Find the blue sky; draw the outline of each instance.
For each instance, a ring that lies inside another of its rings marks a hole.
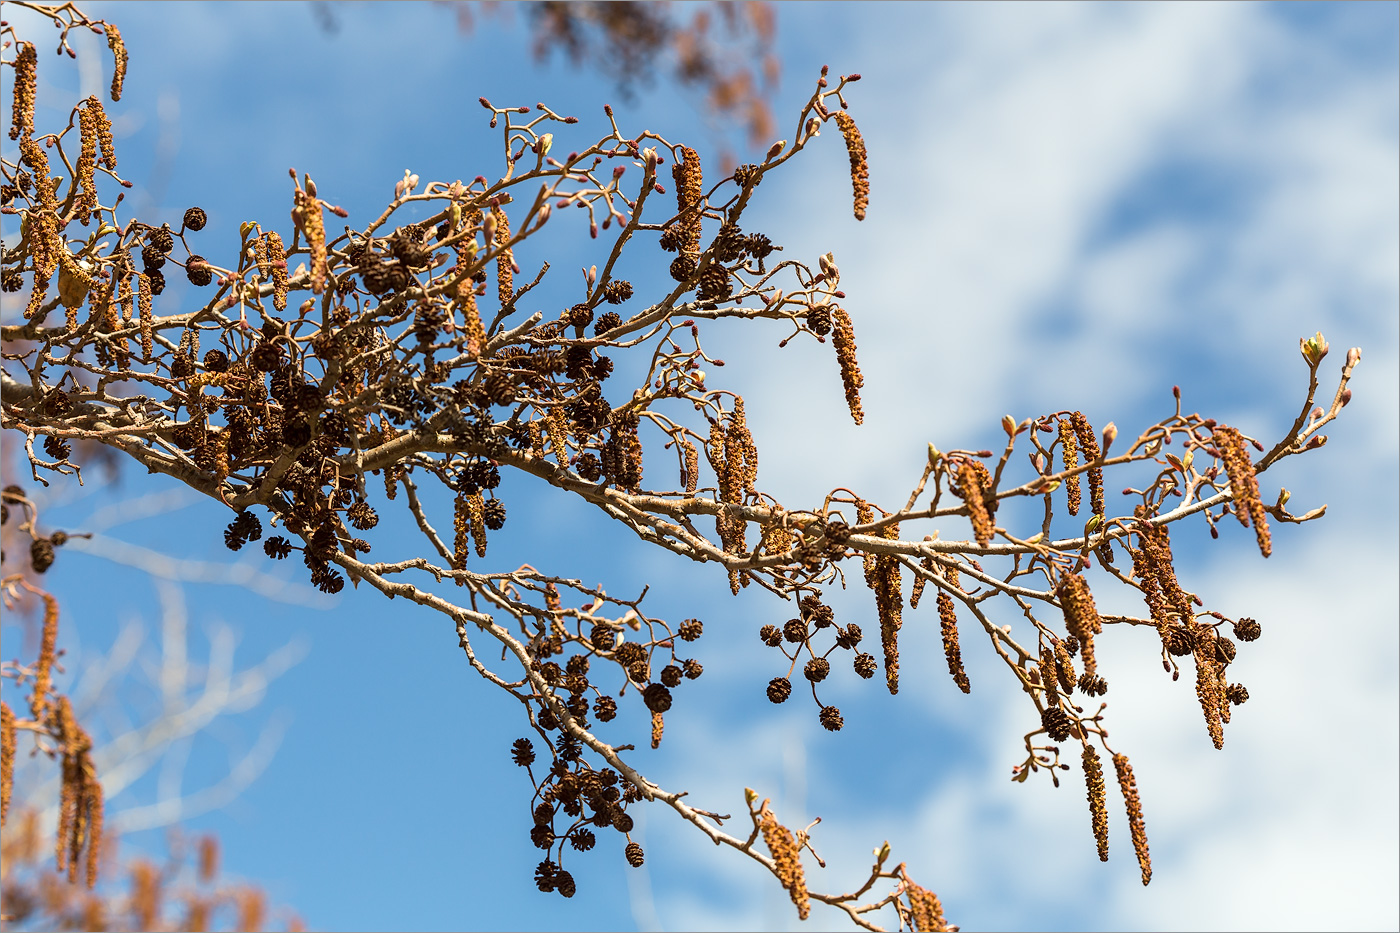
[[[974,692],[965,698],[947,679],[931,610],[909,613],[903,644],[905,686],[897,699],[845,672],[831,686],[847,728],[829,735],[808,707],[768,705],[761,688],[777,672],[755,631],[790,615],[785,605],[752,590],[731,598],[719,571],[646,550],[602,518],[545,490],[506,484],[511,521],[492,545],[493,568],[530,562],[627,592],[655,583],[647,605],[662,618],[702,617],[704,678],[680,691],[661,750],[637,755],[645,774],[708,808],[741,813],[743,787],[755,787],[793,827],[817,817],[822,889],[854,888],[884,839],[965,929],[1371,929],[1397,926],[1397,517],[1400,260],[1397,4],[962,5],[795,3],[778,8],[783,80],[774,105],[784,137],[820,66],[864,75],[850,101],[871,153],[872,206],[863,225],[851,220],[845,149],[832,132],[765,184],[746,218],[796,256],[836,252],[866,374],[866,425],[850,425],[830,348],[796,344],[778,352],[776,328],[713,326],[704,334],[727,386],[743,393],[762,457],[760,484],[791,506],[845,484],[882,505],[904,500],[931,440],[943,448],[1000,447],[1000,420],[1075,407],[1129,435],[1170,412],[1172,384],[1183,386],[1186,406],[1272,441],[1292,422],[1306,382],[1296,340],[1321,329],[1331,342],[1330,379],[1349,345],[1364,347],[1354,395],[1324,450],[1266,473],[1265,492],[1287,485],[1300,511],[1328,502],[1324,522],[1276,529],[1274,556],[1261,560],[1247,531],[1224,527],[1218,543],[1191,522],[1173,532],[1182,574],[1213,608],[1262,620],[1265,634],[1232,669],[1253,697],[1235,716],[1222,753],[1211,749],[1188,683],[1170,684],[1148,639],[1121,632],[1102,639],[1112,741],[1135,761],[1154,855],[1154,883],[1142,890],[1120,813],[1112,813],[1113,860],[1098,863],[1076,772],[1058,789],[1008,781],[1030,714],[983,643],[964,645]],[[465,666],[449,623],[366,591],[323,600],[256,554],[236,559],[221,547],[221,509],[202,504],[115,524],[108,503],[149,493],[152,512],[180,501],[164,486],[128,470],[116,485],[53,490],[52,523],[178,555],[182,571],[253,584],[161,583],[97,554],[65,553],[48,577],[64,600],[71,668],[106,652],[126,622],[143,621],[154,653],[184,600],[191,653],[203,658],[227,625],[241,666],[290,646],[301,661],[191,743],[181,772],[189,790],[215,783],[269,735],[282,741],[263,774],[232,802],[190,821],[224,838],[226,871],[262,882],[317,929],[787,929],[798,924],[785,894],[757,869],[658,809],[639,821],[647,868],[627,870],[618,838],[571,862],[580,890],[572,902],[534,891],[525,777],[506,757],[520,715]],[[322,193],[361,225],[388,200],[404,169],[445,181],[494,172],[497,143],[475,98],[550,107],[580,116],[579,142],[602,134],[602,103],[618,103],[620,122],[715,150],[694,105],[660,82],[630,105],[593,75],[531,62],[520,24],[489,20],[465,37],[438,4],[337,5],[338,33],[319,32],[308,4],[92,4],[120,25],[133,54],[126,95],[114,114],[121,167],[144,219],[176,221],[192,203],[209,211],[203,254],[229,253],[244,219],[289,229],[289,165],[313,174]],[[572,300],[570,269],[599,260],[587,242],[558,244],[540,307]],[[44,54],[40,74],[57,91],[105,85],[110,63],[82,75]],[[833,599],[839,617],[869,625],[871,597],[857,588]],[[112,802],[118,811],[158,799],[158,769]],[[632,272],[640,291],[665,279],[659,260]],[[839,914],[817,908],[807,926],[843,928]],[[130,846],[159,847],[158,833],[134,834]],[[172,281],[167,308],[194,296]]]

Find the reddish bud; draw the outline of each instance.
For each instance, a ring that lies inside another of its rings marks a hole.
[[[1348,388],[1343,391],[1341,395],[1340,402],[1341,406],[1344,407],[1350,402],[1352,395],[1352,391]]]
[[[1181,391],[1179,385],[1174,385],[1172,390],[1175,399],[1180,400],[1181,396]]]
[[[484,96],[479,98],[479,102],[484,108],[489,109],[494,109],[486,98]]]
[[[605,105],[604,108],[606,116],[613,117],[613,111],[610,105]]]
[[[571,116],[565,117],[563,122],[567,124],[576,124],[579,122],[577,117]]]
[[[855,74],[848,75],[845,80],[848,82],[855,82],[860,81],[862,77],[860,73],[853,73]]]

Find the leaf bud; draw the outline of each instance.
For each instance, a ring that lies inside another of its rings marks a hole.
[[[1300,351],[1310,366],[1316,367],[1328,353],[1328,344],[1319,330],[1314,337],[1305,339],[1300,338]]]

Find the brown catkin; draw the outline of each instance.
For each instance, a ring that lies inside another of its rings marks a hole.
[[[1054,646],[1056,672],[1060,689],[1063,693],[1068,694],[1072,693],[1077,679],[1073,662],[1064,643],[1057,640]]]
[[[749,454],[756,455],[750,438],[745,444],[744,436],[748,433],[743,417],[741,400],[736,399],[735,409],[729,416],[712,422],[705,450],[717,476],[720,502],[732,504],[743,504],[746,478],[752,473],[744,460]],[[748,523],[742,518],[731,514],[726,510],[716,514],[717,531],[727,554],[741,554],[747,551],[746,533]],[[731,591],[736,594],[747,579],[731,568],[729,575]]]
[[[274,307],[280,311],[285,310],[287,305],[288,281],[286,258],[286,252],[281,236],[277,232],[273,231],[266,234],[267,248],[271,276],[274,288],[273,297]]]
[[[868,160],[865,143],[855,122],[846,111],[837,111],[835,118],[846,143],[850,165],[853,193],[854,216],[859,221],[864,220],[868,206],[870,190]]]
[[[1085,744],[1083,753],[1082,764],[1086,780],[1086,789],[1093,830],[1100,860],[1108,861],[1108,824],[1106,802],[1106,788],[1100,759],[1092,746]]]
[[[15,717],[9,705],[0,700],[0,826],[5,822],[10,802],[13,783],[16,742]]]
[[[775,863],[775,873],[797,908],[799,919],[807,920],[810,910],[809,898],[799,848],[792,832],[778,822],[765,801],[761,811],[759,828]]]
[[[55,191],[60,180],[50,176],[48,157],[43,146],[27,135],[21,139],[19,143],[23,162],[29,165],[34,174],[35,192],[40,207],[57,215],[60,208]]]
[[[253,257],[260,277],[265,280],[269,279],[271,274],[271,266],[268,255],[267,234],[261,234],[255,238],[253,245]]]
[[[88,826],[86,843],[87,851],[85,870],[87,888],[93,889],[98,877],[104,816],[104,803],[102,786],[96,779],[89,779],[86,785],[87,799]]]
[[[565,467],[569,466],[570,458],[567,446],[566,419],[562,409],[552,408],[546,413],[545,422],[551,449],[559,465]]]
[[[311,258],[311,281],[313,294],[320,294],[324,291],[328,274],[328,259],[323,210],[320,200],[307,192],[298,189],[295,196],[296,207],[293,212],[293,219],[305,234]]]
[[[754,494],[758,464],[758,453],[750,431],[747,427],[743,397],[736,397],[725,435],[725,457],[728,468],[734,472],[734,479],[743,492]]]
[[[93,113],[98,141],[101,164],[110,171],[115,171],[117,167],[117,161],[112,130],[112,124],[100,99],[93,95],[86,100],[86,108]]]
[[[772,555],[786,554],[792,548],[794,540],[791,530],[779,520],[775,520],[764,526],[761,540],[766,553]]]
[[[467,512],[471,534],[474,542],[476,554],[481,558],[485,557],[487,548],[484,501],[482,495],[478,492],[467,496]]]
[[[1218,750],[1223,748],[1223,729],[1221,711],[1222,702],[1220,682],[1221,678],[1215,657],[1215,630],[1208,626],[1197,626],[1194,635],[1194,658],[1196,665],[1196,691],[1213,745]]]
[[[1046,645],[1041,645],[1039,654],[1038,673],[1045,692],[1044,701],[1047,708],[1058,707],[1059,699],[1057,687],[1058,675],[1056,669],[1056,659],[1054,650]]]
[[[36,97],[37,75],[37,53],[34,45],[29,42],[20,42],[13,64],[14,76],[12,115],[12,125],[8,136],[12,140],[30,136],[34,129],[34,110]]]
[[[131,869],[131,909],[135,913],[137,921],[136,928],[142,930],[154,930],[156,919],[160,911],[160,877],[155,865],[141,858]]]
[[[1172,611],[1176,613],[1178,624],[1190,624],[1194,616],[1191,597],[1180,587],[1174,568],[1168,528],[1163,524],[1155,524],[1145,520],[1146,513],[1140,505],[1135,511],[1139,519],[1137,526],[1143,569],[1153,580],[1152,593],[1145,588],[1144,593],[1159,629],[1165,624],[1170,624]]]
[[[218,874],[220,851],[218,837],[211,835],[206,835],[200,838],[198,853],[198,863],[197,876],[200,882],[206,884],[213,882]]]
[[[508,217],[501,207],[493,206],[491,212],[496,221],[494,242],[499,251],[497,255],[497,272],[498,298],[501,308],[505,309],[510,304],[514,294],[513,281],[513,252],[508,246],[511,238],[511,234]]]
[[[153,334],[152,289],[149,277],[143,273],[138,273],[139,285],[139,293],[138,300],[142,359],[148,361],[153,357]]]
[[[528,434],[531,452],[534,457],[542,460],[545,456],[545,436],[538,421],[532,421],[527,423],[526,427]]]
[[[258,931],[266,928],[266,896],[264,892],[255,888],[244,888],[239,890],[236,899],[238,913],[237,930],[242,931]]]
[[[45,606],[40,650],[35,666],[33,678],[33,688],[30,703],[31,714],[36,721],[42,722],[49,705],[48,695],[51,685],[51,671],[55,658],[56,643],[59,615],[58,600],[45,592],[42,596]]]
[[[864,381],[857,358],[855,337],[850,316],[844,309],[838,306],[832,306],[833,327],[832,340],[837,356],[849,410],[854,421],[858,425],[863,423],[863,410],[859,393]]]
[[[392,502],[396,497],[397,493],[398,468],[391,463],[384,466],[383,471],[385,486],[386,498]],[[388,422],[387,418],[381,418],[380,434],[379,443],[385,443],[397,436],[397,430]]]
[[[966,694],[970,693],[970,682],[961,657],[954,599],[948,592],[940,588],[937,600],[944,649],[949,671],[959,689]],[[959,571],[952,566],[944,569],[944,574],[950,586],[959,588]]]
[[[1262,503],[1254,465],[1251,461],[1244,438],[1237,429],[1222,425],[1213,430],[1213,439],[1220,452],[1230,482],[1235,514],[1243,526],[1249,527],[1252,520],[1261,554],[1267,558],[1271,553],[1271,535],[1267,521],[1267,513]]]
[[[466,350],[469,357],[474,358],[478,357],[486,345],[486,335],[477,305],[475,283],[470,274],[475,264],[477,247],[474,232],[472,237],[460,241],[455,247],[457,261],[453,273],[457,277],[456,302],[463,315],[464,329],[467,341]],[[468,218],[471,230],[479,227],[482,217],[481,211],[475,210]]]
[[[979,546],[987,546],[994,536],[995,526],[992,514],[987,505],[987,490],[991,483],[991,478],[985,466],[977,461],[964,461],[958,470],[957,483],[953,491],[966,502],[975,538]]]
[[[681,445],[684,464],[681,477],[684,488],[687,495],[693,495],[698,487],[699,458],[697,448],[690,441],[682,440]]]
[[[941,902],[935,893],[916,884],[906,878],[904,887],[908,897],[913,928],[920,933],[944,933],[948,928]]]
[[[1079,466],[1079,453],[1077,441],[1072,424],[1062,418],[1058,423],[1058,434],[1061,445],[1061,455],[1063,468],[1066,472]],[[1065,483],[1068,500],[1068,510],[1070,515],[1077,515],[1081,504],[1081,491],[1079,474],[1066,476]]]
[[[663,713],[652,710],[651,717],[651,749],[657,749],[661,743],[664,731],[664,726]]]
[[[864,526],[874,522],[874,510],[867,501],[857,497],[855,504],[857,525]],[[875,570],[876,566],[876,555],[866,552],[862,556],[864,576],[867,586],[873,590],[876,586]]]
[[[902,613],[903,603],[900,564],[896,555],[880,555],[875,557],[874,568],[874,589],[881,630],[881,638],[884,655],[887,687],[891,695],[897,694],[899,689],[899,660],[898,635],[902,625]],[[881,533],[888,540],[899,541],[899,525],[895,523],[884,527]]]
[[[114,56],[114,68],[110,91],[111,99],[115,102],[120,100],[127,71],[129,55],[117,26],[104,22],[103,27],[106,34],[108,45]]]
[[[1096,666],[1093,648],[1093,636],[1102,631],[1102,623],[1088,585],[1084,578],[1077,574],[1065,574],[1056,587],[1056,595],[1060,599],[1068,632],[1080,641],[1085,673],[1091,676],[1095,674]]]
[[[78,193],[73,203],[74,216],[81,224],[88,224],[93,210],[97,208],[98,204],[95,179],[94,175],[97,162],[98,137],[97,114],[90,105],[79,108],[77,112],[80,132],[80,151],[79,158],[75,171]]]
[[[1112,756],[1120,789],[1125,801],[1128,821],[1136,855],[1140,866],[1142,883],[1145,887],[1151,880],[1152,869],[1148,843],[1139,793],[1132,768],[1126,755],[1120,753]]]
[[[465,569],[468,558],[469,537],[471,520],[468,502],[469,496],[460,492],[455,498],[454,507],[454,546],[453,555],[450,565],[455,571]],[[458,578],[458,585],[465,585],[464,581]]]
[[[917,609],[927,583],[927,577],[918,574],[914,580],[911,588],[910,609]],[[920,560],[920,566],[925,570],[933,572],[935,567],[932,557],[926,556]]]
[[[699,155],[692,147],[681,147],[683,159],[673,164],[672,171],[675,182],[681,240],[679,247],[680,255],[694,260],[698,258],[702,231],[703,189],[703,174]]]
[[[1100,459],[1100,450],[1094,430],[1082,413],[1076,410],[1071,416],[1071,423],[1080,448],[1083,453],[1086,462],[1092,463]],[[1103,473],[1100,467],[1095,466],[1088,471],[1092,513],[1101,518],[1104,514]]]

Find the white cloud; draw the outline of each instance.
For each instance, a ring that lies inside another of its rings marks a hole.
[[[1346,52],[1255,7],[1233,5],[1075,6],[888,8],[861,28],[849,57],[867,76],[850,97],[873,156],[871,218],[858,230],[849,223],[840,140],[824,140],[762,218],[789,231],[787,257],[836,251],[865,360],[867,425],[848,425],[829,347],[791,347],[774,362],[757,363],[772,347],[747,335],[726,348],[764,455],[761,478],[785,500],[809,502],[843,481],[886,505],[902,501],[928,441],[970,447],[1002,443],[997,418],[1021,405],[1085,407],[1126,426],[1159,418],[1169,384],[1181,382],[1192,405],[1263,434],[1291,423],[1304,385],[1295,339],[1320,328],[1332,339],[1337,364],[1349,344],[1365,345],[1355,401],[1331,433],[1333,450],[1277,471],[1303,501],[1333,503],[1322,525],[1280,530],[1275,557],[1260,561],[1246,532],[1225,528],[1205,567],[1195,547],[1179,547],[1185,580],[1215,609],[1264,621],[1264,639],[1243,647],[1235,671],[1253,696],[1235,715],[1223,753],[1211,749],[1190,682],[1169,682],[1147,632],[1110,632],[1100,653],[1112,686],[1108,725],[1114,745],[1134,760],[1156,858],[1152,887],[1141,888],[1121,812],[1112,811],[1112,862],[1096,861],[1076,758],[1061,790],[1007,780],[1028,715],[1024,698],[988,676],[969,699],[945,689],[938,648],[922,610],[906,628],[906,702],[918,711],[878,733],[890,756],[853,763],[812,752],[811,794],[841,801],[817,833],[834,889],[863,875],[867,850],[886,836],[967,927],[1238,928],[1394,928],[1397,923],[1397,708],[1394,478],[1397,464],[1396,309],[1400,296],[1395,73],[1348,60]],[[696,799],[780,763],[773,723],[727,731],[733,776],[726,784],[714,742],[675,734],[686,759],[711,762]],[[746,896],[733,912],[699,912],[707,927],[777,925]],[[1170,164],[1216,185],[1196,192],[1143,189]],[[1150,193],[1159,207],[1119,229],[1103,225],[1127,200]],[[851,698],[847,722],[888,715],[884,697]],[[912,767],[928,775],[918,793],[892,798]],[[670,896],[661,913],[675,922],[698,905]],[[702,849],[691,870],[718,873],[720,857]],[[944,751],[953,734],[971,747]]]

